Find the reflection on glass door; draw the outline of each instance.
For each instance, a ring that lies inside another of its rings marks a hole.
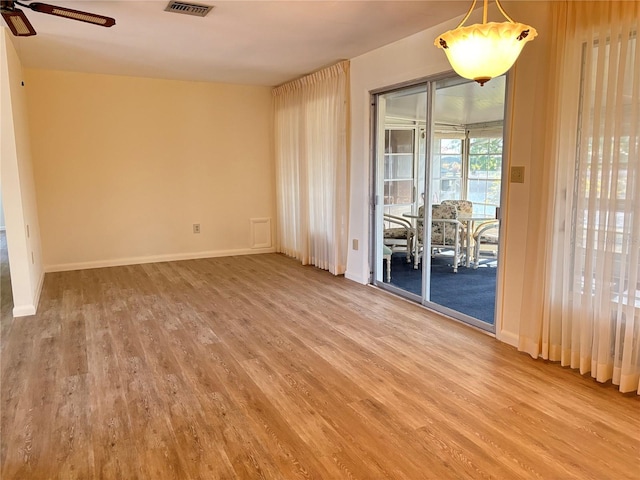
[[[376,114],[374,283],[441,312],[489,331],[494,331],[496,287],[500,233],[499,221],[503,166],[503,128],[505,85],[505,77],[495,78],[483,87],[458,77],[453,77],[376,95],[375,100]]]
[[[456,77],[435,82],[433,95],[430,176],[429,186],[431,207],[429,256],[424,255],[427,292],[423,300],[425,305],[486,330],[495,331],[495,312],[500,230],[499,218],[502,183],[503,133],[505,76],[494,79],[482,88],[473,82]]]
[[[397,290],[417,300],[422,298],[422,276],[416,253],[418,229],[422,224],[421,216],[423,209],[425,182],[426,111],[427,86],[419,86],[383,94],[377,97],[377,128],[376,195],[375,221],[376,227],[376,249],[374,275],[377,283],[393,290]]]

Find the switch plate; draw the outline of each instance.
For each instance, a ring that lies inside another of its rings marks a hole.
[[[199,234],[200,232],[200,224],[193,224],[193,233],[195,234]]]
[[[352,242],[352,249],[355,251],[359,250],[358,249],[358,239],[353,239]]]
[[[510,179],[511,183],[524,183],[525,171],[525,167],[523,166],[512,166],[510,172]]]

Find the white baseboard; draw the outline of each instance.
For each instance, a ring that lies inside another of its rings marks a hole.
[[[229,250],[225,250],[185,253],[160,255],[140,257],[133,257],[85,262],[62,264],[49,265],[45,266],[45,272],[57,272],[101,268],[119,266],[153,263],[188,260],[208,258],[271,253],[275,253],[275,247],[267,248],[253,248]]]
[[[517,348],[519,341],[518,335],[512,332],[502,330],[496,333],[496,337],[498,340]]]
[[[35,315],[36,311],[36,309],[35,305],[23,305],[19,306],[14,306],[12,313],[14,318]]]
[[[44,282],[45,275],[43,271],[39,277],[34,294],[33,304],[29,304],[17,306],[13,307],[12,314],[14,318],[19,317],[31,316],[36,314],[38,305]]]
[[[361,276],[353,274],[347,271],[344,275],[346,279],[365,285],[369,283],[369,282],[368,278],[362,278]]]

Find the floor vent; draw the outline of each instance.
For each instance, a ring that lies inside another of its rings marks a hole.
[[[213,8],[213,6],[195,4],[172,0],[169,3],[165,9],[167,11],[176,13],[189,15],[202,17],[206,16]]]

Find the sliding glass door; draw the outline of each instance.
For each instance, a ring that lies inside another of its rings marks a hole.
[[[375,123],[373,218],[374,231],[373,280],[376,285],[483,329],[494,332],[496,286],[500,233],[499,219],[503,172],[503,130],[505,77],[494,79],[483,87],[458,77],[451,77],[374,95]]]

